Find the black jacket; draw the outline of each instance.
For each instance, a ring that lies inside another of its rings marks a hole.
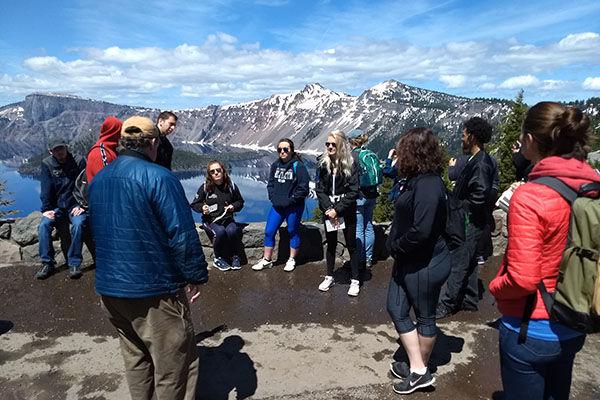
[[[408,265],[428,263],[437,250],[446,245],[443,236],[445,230],[447,214],[446,197],[446,189],[441,178],[438,174],[430,173],[416,176],[408,180],[395,203],[395,211],[392,225],[387,242],[388,249],[397,262]]]
[[[291,206],[296,206],[303,205],[305,200],[309,193],[309,175],[306,166],[296,157],[295,157],[284,163],[278,158],[271,166],[267,188],[269,199],[275,208],[285,208]]]
[[[157,149],[157,155],[155,163],[161,165],[166,168],[170,170],[172,169],[172,158],[174,149],[172,145],[166,136],[161,135],[159,138],[160,143]]]
[[[512,162],[515,168],[516,176],[516,181],[527,181],[529,174],[533,168],[533,163],[525,158],[520,149],[518,152],[513,153],[512,158]]]
[[[66,162],[62,165],[52,156],[47,157],[42,161],[41,168],[41,184],[40,197],[42,205],[40,210],[43,212],[58,208],[70,211],[74,207],[79,205],[73,195],[75,181],[80,172],[86,168],[86,161],[82,158],[75,159],[71,153],[68,153]]]
[[[495,166],[493,161],[489,155],[482,149],[468,161],[456,182],[453,193],[458,199],[462,201],[471,223],[477,227],[482,227],[486,225],[488,219],[487,212],[493,186]]]
[[[318,179],[315,190],[319,203],[320,208],[323,212],[333,207],[338,215],[343,215],[349,212],[356,213],[356,202],[359,192],[359,180],[358,169],[353,162],[351,174],[348,176],[339,173],[334,176],[324,166],[320,166],[317,171]],[[342,196],[334,205],[329,196],[333,195]]]
[[[219,185],[221,186],[214,186],[213,190],[209,193],[205,191],[205,184],[202,184],[198,190],[196,195],[191,204],[193,210],[201,214],[203,222],[210,223],[223,214],[224,210],[227,205],[233,205],[233,212],[238,212],[244,207],[244,200],[237,186],[232,182],[232,186]],[[233,213],[229,213],[226,216],[218,220],[217,223],[225,225],[233,220]],[[202,206],[208,205],[210,210],[208,215],[203,214]]]

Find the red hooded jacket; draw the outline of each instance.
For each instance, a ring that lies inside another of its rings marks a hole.
[[[559,270],[559,266],[566,243],[570,220],[570,205],[562,196],[552,189],[544,185],[528,182],[517,188],[511,199],[508,215],[508,240],[505,256],[496,277],[490,282],[489,291],[495,297],[499,311],[505,316],[522,317],[526,298],[531,293],[538,292],[531,319],[545,319],[549,318],[537,286],[542,279],[549,292],[554,292]],[[600,182],[600,175],[588,163],[573,159],[552,156],[543,159],[536,164],[529,176],[530,181],[545,176],[552,176],[560,179],[574,190],[578,190],[581,185],[592,182]]]
[[[104,122],[101,128],[100,137],[93,147],[89,151],[87,157],[87,162],[86,173],[88,184],[91,183],[93,178],[104,166],[102,151],[101,146],[103,144],[104,151],[107,165],[117,157],[116,151],[122,126],[122,122],[114,116],[109,116]]]

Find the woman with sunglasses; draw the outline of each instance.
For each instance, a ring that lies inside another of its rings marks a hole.
[[[326,254],[327,275],[319,286],[319,290],[327,292],[334,283],[335,252],[337,244],[337,230],[342,229],[348,251],[350,255],[351,271],[351,282],[348,295],[357,296],[360,290],[359,273],[359,268],[355,250],[356,246],[356,202],[359,192],[359,186],[358,169],[355,164],[344,132],[336,130],[329,133],[326,143],[326,151],[318,160],[318,181],[315,189],[319,202],[319,206],[324,215],[327,247]]]
[[[202,214],[203,226],[207,233],[213,240],[214,258],[213,265],[222,272],[231,269],[237,270],[241,268],[240,256],[242,251],[237,225],[233,216],[234,212],[238,212],[244,207],[244,200],[238,188],[231,180],[223,164],[217,160],[209,161],[204,184],[200,186],[194,199],[191,204],[192,209]]]
[[[291,139],[284,138],[280,140],[277,146],[278,158],[271,166],[267,188],[269,198],[272,204],[267,220],[265,229],[263,258],[251,268],[257,271],[273,266],[272,257],[276,234],[283,221],[286,220],[290,239],[290,256],[285,265],[284,271],[290,272],[294,270],[296,265],[296,258],[300,244],[299,228],[306,198],[309,193],[309,175],[307,169],[299,156],[295,153],[294,144]]]

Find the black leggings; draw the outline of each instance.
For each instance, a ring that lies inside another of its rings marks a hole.
[[[350,256],[351,270],[351,278],[357,280],[359,279],[359,270],[355,252],[356,246],[356,209],[353,208],[340,216],[344,218],[345,226],[343,233],[346,245]],[[338,232],[335,231],[325,233],[327,246],[326,255],[327,275],[332,276],[334,271]]]
[[[394,267],[388,291],[387,304],[387,309],[399,334],[408,333],[416,328],[420,336],[431,337],[436,336],[437,330],[435,320],[436,308],[441,288],[451,272],[450,253],[445,245],[431,260],[427,265],[418,267],[414,266],[407,267],[396,261]],[[415,325],[410,316],[411,307],[413,308],[417,321]]]

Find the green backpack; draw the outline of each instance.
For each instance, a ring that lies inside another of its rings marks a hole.
[[[546,309],[550,316],[550,320],[556,321],[571,328],[584,333],[600,333],[600,197],[584,197],[587,193],[596,191],[600,193],[600,183],[583,184],[577,193],[559,179],[552,177],[541,177],[531,182],[545,185],[553,189],[569,202],[571,206],[571,213],[568,240],[561,259],[555,293],[549,293],[542,280],[538,285]],[[528,322],[532,313],[535,294],[528,296],[526,304],[519,340],[524,341]]]
[[[379,160],[376,154],[370,150],[366,149],[360,148],[358,155],[358,163],[360,168],[359,181],[361,188],[375,186],[383,183],[383,169]]]

